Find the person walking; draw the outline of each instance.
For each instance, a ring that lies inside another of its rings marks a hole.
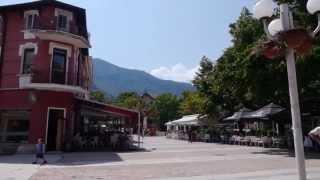
[[[34,162],[33,163],[33,164],[37,164],[38,159],[42,159],[42,161],[41,165],[46,164],[47,162],[44,156],[45,152],[45,144],[43,144],[41,137],[40,139],[39,137],[38,142],[36,145],[36,158]]]
[[[189,143],[192,143],[193,141],[193,131],[190,129],[188,132],[188,137]]]

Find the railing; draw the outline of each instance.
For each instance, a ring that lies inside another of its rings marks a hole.
[[[46,77],[42,75],[48,72],[46,72],[37,70],[37,66],[35,64],[35,68],[33,68],[30,76],[21,76],[19,82],[20,80],[20,84],[34,83],[44,83],[46,84],[51,83],[49,77]],[[71,75],[71,78],[68,77],[68,80],[66,84],[61,84],[64,85],[75,86],[79,86],[83,88],[84,89],[88,89],[90,86],[91,82],[83,71],[80,74],[80,78],[79,76],[80,81],[78,83],[76,77],[74,74],[68,74],[68,76]],[[27,78],[29,78],[29,80],[24,80]],[[24,81],[28,81],[29,82],[24,82]]]
[[[87,40],[88,36],[88,33],[81,29],[81,27],[77,25],[73,22],[72,21],[67,24],[67,28],[59,28],[58,26],[58,22],[56,18],[53,20],[44,20],[37,18],[35,18],[33,26],[30,28],[29,29],[26,25],[25,28],[25,30],[42,30],[57,31],[70,33],[76,35],[85,37]]]

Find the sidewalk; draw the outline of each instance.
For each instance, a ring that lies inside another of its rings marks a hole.
[[[34,161],[34,155],[30,154],[22,154],[24,155],[18,154],[20,155],[0,156],[0,171],[1,177],[0,175],[0,180],[27,180],[40,169],[40,165],[38,164],[35,165],[31,163]],[[61,155],[59,154],[56,154],[52,155],[46,155],[46,158],[49,164],[54,163],[61,159]]]
[[[297,179],[297,175],[296,174],[297,170],[295,169],[284,169],[282,170],[260,171],[244,173],[240,173],[223,175],[209,175],[203,176],[183,177],[170,178],[156,179],[152,179],[155,180],[293,180]],[[308,179],[309,180],[319,180],[320,178],[320,168],[310,168],[307,173]]]

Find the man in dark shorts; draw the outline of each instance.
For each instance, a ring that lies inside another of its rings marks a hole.
[[[37,164],[38,159],[42,159],[42,161],[41,165],[46,164],[47,162],[44,157],[45,149],[45,145],[43,143],[41,137],[40,139],[39,137],[38,142],[36,145],[36,158],[34,162],[33,163],[33,164]]]

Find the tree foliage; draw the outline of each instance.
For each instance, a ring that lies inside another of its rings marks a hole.
[[[131,109],[139,109],[141,105],[140,100],[140,95],[135,92],[125,92],[120,94],[119,94],[115,101],[115,104],[119,106]]]
[[[205,98],[204,112],[216,118],[220,118],[226,114],[233,112],[244,106],[250,108],[258,108],[268,103],[273,102],[288,107],[289,103],[288,87],[286,65],[284,57],[278,58],[271,61],[256,53],[255,49],[261,40],[266,38],[261,22],[253,18],[251,14],[245,7],[236,22],[230,25],[230,33],[232,38],[233,45],[225,50],[222,56],[213,63],[209,58],[203,57],[200,63],[200,69],[193,82],[201,96]],[[319,96],[320,74],[319,70],[320,64],[320,47],[317,41],[316,45],[312,54],[305,57],[299,57],[297,61],[298,84],[301,99],[310,98]],[[315,27],[316,20],[306,13],[305,6],[305,1],[295,0],[292,7],[296,20],[301,21],[300,25],[307,27],[306,21],[310,27]]]
[[[201,114],[202,114],[204,105],[204,97],[201,96],[200,93],[196,92],[191,92],[187,91],[182,94],[181,102],[179,107],[180,111],[180,114],[184,115]]]
[[[90,99],[96,101],[104,103],[107,102],[107,99],[105,95],[102,91],[97,90],[97,91],[90,92]]]
[[[164,130],[164,125],[166,122],[174,120],[178,118],[179,116],[179,111],[180,101],[178,97],[169,93],[165,93],[157,97],[154,104],[157,111],[158,111],[157,122],[157,123],[162,130]]]

